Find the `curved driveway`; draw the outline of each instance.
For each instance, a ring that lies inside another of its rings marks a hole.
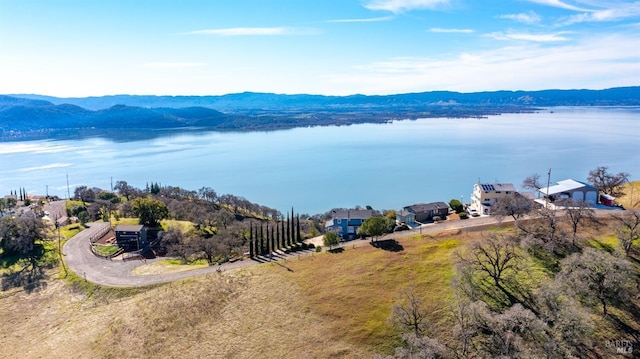
[[[261,263],[261,261],[253,260],[245,260],[214,266],[172,273],[152,275],[135,275],[132,270],[147,263],[164,259],[161,258],[144,261],[136,259],[125,261],[120,259],[110,260],[97,257],[91,252],[89,239],[94,233],[111,224],[102,222],[87,223],[88,228],[77,234],[65,243],[63,247],[63,252],[67,266],[74,272],[87,280],[101,285],[117,287],[138,287],[164,283],[210,273],[222,270],[235,269]],[[404,237],[411,234],[419,234],[436,233],[451,230],[464,229],[491,225],[499,222],[495,217],[484,216],[465,220],[448,221],[432,224],[423,225],[419,228],[408,231],[386,235],[380,239],[398,237]],[[348,244],[356,246],[369,245],[367,240],[358,240]],[[300,256],[298,253],[290,255],[276,256],[274,259]],[[598,216],[605,215],[611,211],[596,211]],[[513,222],[513,219],[504,218],[502,222]]]
[[[133,269],[146,263],[141,260],[133,259],[125,261],[120,259],[109,260],[95,256],[91,251],[89,237],[111,224],[104,222],[87,223],[88,228],[77,234],[65,243],[63,247],[63,252],[67,266],[74,272],[87,280],[101,285],[117,287],[137,287],[169,282],[199,275],[215,272],[219,269],[232,269],[247,266],[258,262],[249,260],[227,263],[219,267],[214,266],[172,273],[153,275],[136,275],[132,273]],[[165,258],[156,258],[145,262],[159,261]]]

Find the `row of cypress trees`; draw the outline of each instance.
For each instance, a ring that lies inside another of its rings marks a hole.
[[[267,255],[277,250],[295,246],[302,241],[299,215],[294,215],[294,211],[292,207],[291,218],[288,213],[286,220],[276,220],[275,223],[267,220],[265,228],[261,222],[258,226],[250,225],[249,236],[249,254],[252,259],[261,255]]]
[[[11,190],[10,193],[12,196],[16,196],[17,200],[21,201],[25,201],[28,198],[26,190],[24,188],[20,188],[19,191],[20,192]]]

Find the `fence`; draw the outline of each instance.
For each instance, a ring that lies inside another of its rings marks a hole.
[[[89,239],[91,244],[95,243],[97,240],[101,238],[111,230],[111,226],[104,226],[102,229],[95,233],[91,235]]]

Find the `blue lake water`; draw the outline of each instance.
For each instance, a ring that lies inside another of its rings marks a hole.
[[[230,193],[285,212],[293,206],[300,213],[321,213],[336,207],[371,206],[377,209],[396,209],[418,202],[448,201],[453,198],[467,200],[476,182],[509,182],[519,187],[525,177],[537,172],[545,182],[550,168],[552,182],[569,178],[585,180],[589,171],[599,166],[608,166],[611,172],[629,171],[633,180],[640,178],[640,108],[551,108],[531,114],[506,114],[479,119],[457,119],[435,118],[379,124],[367,124],[339,127],[317,127],[265,132],[206,132],[174,133],[159,137],[130,141],[116,141],[100,138],[0,142],[0,196],[23,187],[30,193],[67,196],[67,175],[72,195],[76,184],[110,189],[111,181],[123,180],[142,189],[149,181],[195,190],[205,186],[214,188],[219,194]]]

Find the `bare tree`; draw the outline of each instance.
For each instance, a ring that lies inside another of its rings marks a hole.
[[[592,222],[596,220],[595,216],[595,212],[590,207],[590,203],[583,201],[575,201],[570,199],[568,200],[561,201],[561,203],[564,207],[565,218],[567,219],[571,226],[572,230],[572,243],[574,247],[575,245],[578,230],[581,223],[585,222]]]
[[[640,239],[640,211],[628,211],[623,215],[614,215],[613,218],[617,219],[619,223],[619,226],[617,230],[617,236],[620,241],[623,248],[625,252],[626,256],[629,256],[632,246],[636,240]]]
[[[575,253],[561,261],[561,270],[556,276],[556,280],[563,284],[563,288],[576,294],[585,302],[596,302],[602,305],[603,316],[608,314],[608,304],[622,302],[628,299],[631,291],[635,284],[634,270],[626,260],[614,256],[602,250],[591,248],[585,248],[582,253]]]
[[[539,218],[531,224],[518,223],[518,229],[525,233],[524,244],[530,246],[539,247],[553,253],[564,246],[566,235],[560,225],[561,217],[557,216],[557,211],[546,208],[540,208],[537,213]]]
[[[592,184],[604,193],[612,196],[617,197],[623,194],[621,187],[629,181],[630,174],[625,172],[621,172],[617,174],[608,173],[608,167],[601,166],[589,172],[587,179],[588,182]]]
[[[571,357],[581,348],[590,346],[594,328],[593,323],[590,316],[577,301],[572,294],[566,290],[557,281],[550,284],[541,286],[536,290],[537,297],[536,301],[539,309],[539,318],[547,323],[550,340],[545,350],[548,354],[556,354],[547,356]]]
[[[540,352],[548,340],[546,333],[546,325],[530,310],[525,308],[519,303],[512,306],[503,313],[496,313],[490,310],[484,302],[476,302],[473,309],[475,324],[480,337],[477,339],[480,357],[507,358],[541,357]]]
[[[510,274],[514,273],[519,269],[520,257],[516,251],[515,244],[513,239],[504,237],[498,234],[491,233],[480,241],[473,243],[470,248],[467,256],[461,256],[461,260],[465,263],[471,266],[474,271],[483,273],[492,280],[495,286],[504,291],[507,291],[502,285],[506,277]]]
[[[403,290],[400,294],[397,303],[393,305],[390,321],[397,326],[403,331],[410,331],[417,337],[421,337],[426,334],[429,325],[428,318],[429,311],[425,308],[422,297],[418,296],[414,287]]]
[[[524,216],[530,212],[532,207],[532,201],[529,199],[517,193],[513,196],[508,196],[500,199],[493,207],[491,213],[499,218],[510,216],[516,221],[517,221]]]
[[[540,175],[536,173],[524,179],[522,184],[521,187],[525,189],[536,190],[538,190],[543,187],[540,183]]]
[[[87,186],[79,186],[75,188],[74,193],[74,198],[77,200],[81,200],[84,206],[86,202],[93,202],[95,199],[95,194],[93,190],[88,188]]]
[[[198,190],[198,195],[203,199],[210,202],[214,202],[217,200],[218,196],[214,189],[213,189],[209,187],[203,187]]]

